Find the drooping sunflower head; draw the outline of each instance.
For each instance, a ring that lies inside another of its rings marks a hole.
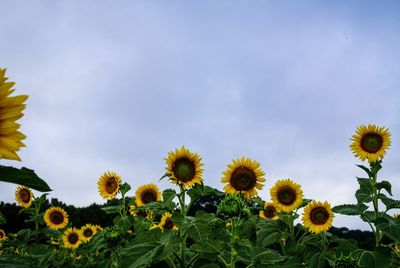
[[[62,238],[64,248],[73,249],[74,249],[78,248],[80,244],[84,241],[81,231],[82,230],[77,229],[73,227],[74,228],[69,228],[66,230],[65,231]]]
[[[328,230],[332,225],[334,215],[332,211],[329,203],[325,201],[324,203],[317,201],[313,201],[307,205],[304,209],[302,220],[305,227],[309,229],[310,232],[317,234]]]
[[[95,226],[90,224],[85,224],[87,225],[82,226],[80,230],[82,235],[83,240],[84,242],[88,242],[95,234],[97,231],[97,230]]]
[[[98,189],[101,196],[106,199],[110,199],[115,198],[119,190],[121,183],[121,178],[114,172],[106,172],[99,178],[98,183]]]
[[[270,220],[275,220],[279,219],[279,216],[276,214],[281,211],[280,210],[278,207],[276,207],[274,203],[270,202],[266,202],[264,203],[264,207],[263,209],[259,211],[259,216],[262,218]]]
[[[257,195],[257,189],[261,190],[263,186],[262,182],[266,181],[264,177],[265,173],[260,169],[260,163],[247,158],[243,157],[232,161],[232,163],[227,165],[227,170],[223,172],[223,177],[220,182],[227,183],[224,188],[224,191],[229,194],[242,193],[246,199],[251,199],[252,197]]]
[[[24,103],[28,97],[28,95],[8,96],[15,90],[11,88],[16,84],[13,82],[7,82],[8,77],[5,77],[6,69],[0,68],[0,159],[21,160],[16,152],[20,150],[20,148],[26,146],[21,141],[27,137],[18,130],[20,126],[16,121],[21,118],[24,114],[22,112],[26,106]]]
[[[60,229],[64,228],[68,223],[68,215],[65,210],[59,207],[49,207],[51,208],[47,209],[44,215],[44,220],[46,224],[49,228],[57,230]]]
[[[143,217],[149,220],[152,220],[154,217],[154,213],[150,210],[142,210],[136,211],[137,207],[136,205],[131,205],[129,210],[130,214],[130,215],[135,217],[138,216]]]
[[[4,241],[7,240],[7,236],[4,230],[2,229],[0,229],[0,241]]]
[[[159,228],[163,230],[178,230],[177,226],[173,223],[172,218],[172,214],[168,212],[165,212],[162,217],[159,224],[158,225]]]
[[[185,188],[190,188],[197,184],[202,184],[203,182],[202,176],[203,172],[201,160],[200,156],[196,153],[191,152],[183,146],[180,149],[176,148],[175,151],[170,151],[167,158],[164,158],[167,164],[166,171],[170,178],[173,183],[181,185]]]
[[[275,184],[270,190],[271,199],[277,208],[284,212],[289,213],[298,208],[301,204],[303,200],[303,192],[300,185],[296,183],[289,179],[284,179],[282,180],[278,180]]]
[[[137,206],[142,206],[151,202],[161,201],[161,193],[159,189],[156,184],[146,184],[141,186],[137,189],[135,193],[136,203]]]
[[[351,137],[352,142],[350,147],[354,155],[364,161],[368,159],[369,163],[375,162],[381,159],[386,155],[386,151],[389,147],[391,143],[391,134],[388,129],[383,127],[379,127],[373,124],[367,125],[369,126],[361,125],[357,128],[356,133]]]
[[[19,185],[15,191],[15,198],[17,203],[21,206],[25,208],[29,208],[31,206],[33,197],[32,191],[27,187]]]

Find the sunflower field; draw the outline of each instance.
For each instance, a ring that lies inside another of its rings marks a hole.
[[[170,151],[165,158],[165,167],[160,169],[161,180],[169,180],[172,188],[161,191],[157,185],[158,180],[134,189],[114,171],[106,171],[96,179],[99,194],[103,199],[115,201],[101,209],[114,220],[112,226],[93,225],[90,221],[81,226],[76,226],[62,206],[43,207],[51,187],[31,169],[0,166],[0,181],[17,184],[14,197],[20,208],[20,213],[27,215],[33,227],[13,233],[1,228],[8,220],[0,211],[0,267],[169,267],[173,268],[264,267],[380,267],[400,267],[400,218],[392,211],[400,208],[400,201],[393,198],[391,182],[377,178],[383,159],[391,143],[391,135],[388,129],[371,124],[359,126],[351,138],[350,148],[356,157],[367,164],[360,164],[359,187],[355,193],[357,204],[345,204],[332,207],[328,200],[308,200],[301,185],[289,178],[279,179],[269,191],[271,200],[262,200],[258,195],[259,190],[263,190],[265,175],[259,162],[246,157],[232,160],[222,173],[221,186],[222,191],[207,186],[203,174],[204,169],[201,156],[183,146]],[[15,122],[22,117],[27,95],[12,96],[14,83],[6,80],[5,69],[0,69],[0,158],[21,161],[17,153],[23,145],[24,135],[19,130],[19,124]],[[374,236],[374,242],[370,250],[362,249],[356,241],[338,237],[329,232],[333,224],[335,213],[358,217],[369,225]],[[35,195],[33,189],[43,194]]]

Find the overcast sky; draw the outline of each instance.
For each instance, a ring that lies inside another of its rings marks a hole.
[[[354,193],[358,185],[355,177],[365,175],[355,165],[360,163],[349,150],[350,138],[359,124],[373,123],[390,128],[392,135],[392,145],[384,161],[380,178],[392,181],[394,196],[399,199],[400,103],[400,3],[396,1],[263,1],[1,1],[0,32],[0,66],[8,69],[7,76],[16,83],[16,94],[30,94],[24,117],[20,120],[22,132],[27,135],[26,146],[20,152],[22,163],[2,160],[3,165],[24,166],[34,169],[54,190],[49,196],[77,206],[103,202],[97,190],[97,180],[104,171],[115,171],[133,187],[130,196],[140,184],[155,182],[163,175],[167,152],[183,145],[203,158],[205,184],[222,190],[224,185],[220,181],[223,172],[232,159],[244,156],[257,160],[266,174],[266,182],[260,196],[269,200],[269,188],[279,179],[290,178],[302,185],[305,197],[329,202],[333,205],[356,202]],[[336,216],[334,225],[368,229],[357,217]],[[0,183],[0,201],[14,202],[14,184]],[[163,189],[173,186],[166,181],[158,185]]]

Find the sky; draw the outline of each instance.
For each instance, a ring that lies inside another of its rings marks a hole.
[[[358,125],[371,123],[389,128],[392,134],[392,144],[384,160],[380,178],[392,182],[394,198],[400,198],[399,152],[400,148],[400,63],[398,59],[400,44],[400,3],[396,1],[148,1],[2,1],[0,5],[1,13],[0,66],[7,69],[8,80],[16,82],[15,94],[29,94],[24,117],[20,121],[21,131],[27,135],[26,146],[20,152],[21,162],[2,160],[0,164],[34,169],[54,190],[48,196],[76,206],[86,206],[92,203],[104,203],[97,190],[97,179],[106,171],[114,171],[133,187],[127,195],[133,195],[136,188],[145,183],[157,183],[162,190],[177,187],[167,181],[157,182],[165,171],[167,153],[183,145],[202,156],[204,166],[204,184],[223,190],[220,180],[223,172],[232,160],[244,156],[260,162],[266,178],[264,189],[258,192],[264,200],[269,200],[269,190],[278,179],[290,178],[301,185],[306,198],[329,202],[333,205],[356,202],[354,194],[358,186],[356,178],[365,175],[356,165],[361,163],[349,150],[350,139]],[[333,225],[364,229],[370,228],[357,217],[336,215]],[[15,184],[0,183],[0,201],[14,202]]]

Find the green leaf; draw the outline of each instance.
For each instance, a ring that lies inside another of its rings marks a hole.
[[[373,252],[360,249],[355,250],[351,255],[354,258],[358,259],[359,264],[361,268],[386,268],[393,267],[392,265],[393,259],[392,261],[391,253],[390,249],[381,247],[377,247]]]
[[[347,215],[360,215],[369,207],[361,203],[356,205],[350,204],[339,205],[332,208],[333,213],[337,213]]]
[[[173,202],[173,200],[176,196],[176,191],[172,189],[167,189],[163,191],[163,201],[164,203],[168,203]]]
[[[400,242],[400,223],[397,222],[391,219],[382,218],[378,218],[375,222],[377,228],[381,230],[385,235],[397,242]]]
[[[373,253],[369,251],[364,251],[361,255],[359,259],[359,263],[362,268],[376,268],[379,266],[376,266],[375,257]]]
[[[131,188],[131,186],[127,183],[126,182],[122,184],[120,188],[121,195],[124,196],[125,196],[125,195]]]
[[[367,173],[369,177],[372,177],[373,175],[371,171],[369,170],[370,169],[362,165],[357,165],[358,167],[362,169]]]
[[[311,268],[323,268],[327,267],[327,262],[325,254],[325,252],[320,252],[313,255],[313,257],[311,259],[308,267]]]
[[[25,186],[41,192],[45,192],[52,191],[46,182],[36,175],[34,171],[30,169],[23,167],[19,169],[12,167],[4,166],[0,165],[0,181],[2,181],[16,184]]]
[[[108,206],[100,208],[102,210],[107,214],[112,214],[119,213],[121,210],[121,206],[119,205],[115,205],[117,206]]]
[[[384,189],[388,192],[391,197],[392,195],[392,186],[390,182],[386,181],[382,181],[378,183],[377,182],[376,186],[378,189],[379,190]]]
[[[361,215],[361,219],[366,222],[370,222],[370,223],[375,221],[376,219],[376,213],[373,211],[364,211]]]
[[[279,241],[281,237],[281,233],[271,233],[263,239],[261,243],[262,247],[267,247]]]
[[[389,210],[395,208],[400,208],[400,202],[399,200],[395,200],[388,197],[382,197],[380,198],[381,200],[385,205],[388,211]]]
[[[312,201],[312,199],[308,199],[304,198],[301,204],[298,209],[306,206]]]
[[[190,197],[193,200],[197,198],[210,195],[219,196],[223,196],[226,194],[214,188],[208,186],[200,185],[196,184],[196,185],[187,191],[187,193]]]
[[[363,188],[361,188],[356,191],[355,196],[359,204],[362,203],[368,203],[372,201],[372,196],[371,198],[370,193],[367,189]]]

